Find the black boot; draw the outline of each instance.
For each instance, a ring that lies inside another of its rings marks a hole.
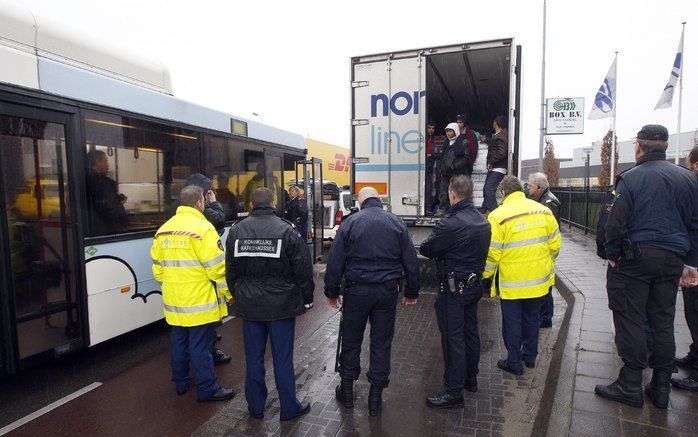
[[[644,399],[642,391],[642,371],[628,368],[629,367],[622,367],[619,376],[616,381],[608,385],[596,385],[595,390],[596,394],[602,397],[629,405],[636,407],[642,407],[644,403]]]
[[[652,402],[654,406],[661,409],[665,409],[668,407],[670,390],[671,373],[666,371],[658,370],[654,370],[650,385],[646,387],[645,392]]]
[[[671,378],[671,385],[677,388],[693,392],[698,392],[698,370],[692,370],[687,378]]]
[[[369,416],[377,416],[382,408],[382,388],[379,388],[371,384],[370,388],[368,400]]]
[[[447,393],[437,394],[439,395],[428,396],[426,400],[426,406],[433,408],[441,408],[462,407],[464,403],[464,399],[462,395],[456,395]]]
[[[697,358],[690,354],[688,354],[684,357],[680,358],[674,358],[674,362],[676,366],[683,368],[690,369],[694,367],[694,366],[698,366],[698,358]]]
[[[336,395],[336,399],[346,408],[353,408],[353,385],[354,381],[352,379],[342,378],[340,384],[336,387],[335,391]]]

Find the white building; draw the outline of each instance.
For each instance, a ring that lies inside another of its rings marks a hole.
[[[584,148],[574,148],[572,160],[560,163],[560,177],[559,186],[584,186],[586,154],[584,152]],[[634,139],[618,142],[619,171],[623,171],[633,166],[635,162],[634,149]],[[598,185],[598,179],[601,169],[601,157],[602,141],[597,141],[592,143],[593,149],[589,154],[590,160],[590,180],[591,186]],[[685,165],[685,158],[687,154],[694,146],[698,140],[698,130],[680,133],[679,156],[680,165]],[[677,138],[677,134],[671,134],[669,137],[669,144],[666,155],[668,161],[674,162]]]

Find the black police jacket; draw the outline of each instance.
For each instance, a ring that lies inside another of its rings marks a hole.
[[[546,188],[535,200],[549,208],[552,212],[558,223],[558,225],[560,224],[561,204],[555,195],[551,192],[549,188]]]
[[[371,284],[383,283],[405,277],[405,297],[418,298],[420,288],[417,255],[405,223],[397,216],[382,209],[380,199],[370,198],[364,201],[359,212],[350,215],[340,225],[329,254],[325,278],[325,295],[330,298],[339,297],[341,279],[344,274],[348,282]]]
[[[608,259],[615,261],[621,259],[623,240],[627,238],[634,244],[643,242],[662,249],[676,253],[684,258],[685,265],[697,266],[698,262],[698,182],[694,174],[689,170],[666,161],[665,152],[650,152],[640,157],[634,167],[618,175],[615,200],[606,225],[606,239],[605,246]]]
[[[306,243],[301,240],[291,223],[276,216],[273,207],[256,207],[250,216],[232,225],[226,243],[226,275],[227,283],[234,298],[232,309],[233,314],[241,319],[255,321],[270,321],[286,319],[305,313],[304,304],[311,304],[313,300],[314,285],[312,264]]]
[[[214,226],[219,235],[222,235],[225,229],[225,223],[226,217],[221,203],[217,201],[205,205],[203,213],[204,217]],[[180,205],[179,200],[175,200],[169,207],[168,212],[168,216],[171,217],[175,215],[177,209]]]
[[[476,273],[480,278],[485,267],[491,236],[491,229],[490,224],[474,206],[472,200],[462,200],[449,208],[445,215],[437,224],[428,238],[421,243],[419,253],[427,258],[436,259],[437,273],[441,279],[441,264],[442,259],[447,274],[453,272],[456,280],[466,280],[471,273]]]
[[[615,197],[614,191],[610,190],[605,196],[601,204],[598,217],[596,236],[597,257],[598,256],[603,259],[607,259],[607,256],[605,248],[605,230],[607,221],[610,214]]]
[[[295,197],[287,202],[287,206],[284,214],[285,218],[294,224],[296,228],[302,231],[307,230],[308,214],[308,209],[306,200],[299,197]]]

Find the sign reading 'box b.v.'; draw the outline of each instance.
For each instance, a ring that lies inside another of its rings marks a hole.
[[[584,97],[578,98],[549,98],[546,102],[546,135],[567,134],[582,134],[584,130]]]

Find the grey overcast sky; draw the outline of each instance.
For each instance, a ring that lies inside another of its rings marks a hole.
[[[542,0],[434,1],[304,1],[124,0],[116,1],[75,0],[11,0],[28,8],[40,18],[45,17],[84,32],[87,38],[97,38],[158,59],[169,66],[177,97],[253,119],[253,111],[261,115],[263,122],[348,148],[350,111],[349,58],[355,55],[510,37],[523,46],[522,145],[524,158],[538,156],[542,30]],[[676,131],[678,98],[677,94],[672,109],[652,110],[668,78],[678,44],[682,21],[689,21],[686,29],[682,131],[698,129],[698,3],[694,0],[590,0],[582,1],[548,0],[547,97],[586,97],[586,113],[618,49],[618,140],[632,137],[644,123],[663,123],[672,133]],[[585,121],[585,135],[553,136],[557,157],[571,156],[572,149],[602,138],[611,124],[610,119]]]

